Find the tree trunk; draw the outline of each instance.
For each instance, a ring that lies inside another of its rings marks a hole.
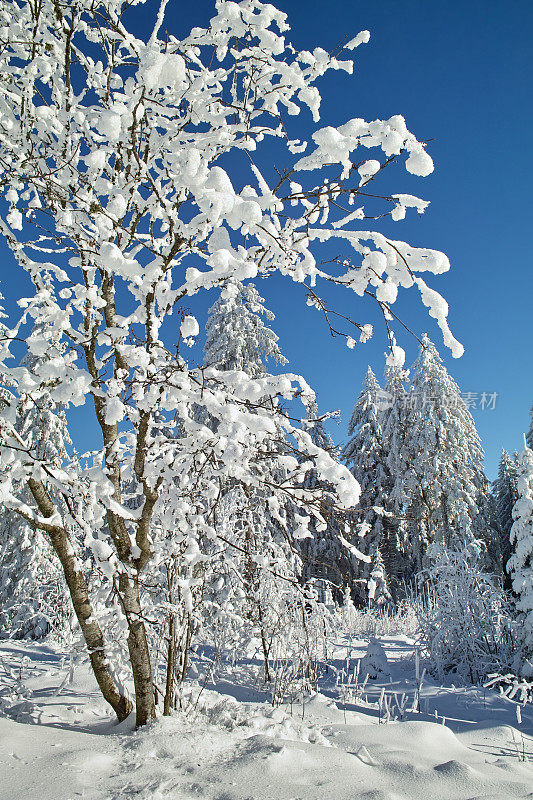
[[[169,615],[169,636],[167,653],[166,681],[163,716],[169,716],[174,706],[174,690],[175,678],[176,656],[176,622],[175,615],[172,611]]]
[[[174,706],[174,694],[177,644],[176,639],[176,615],[174,611],[170,611],[168,617],[168,637],[166,676],[163,716],[169,716]],[[174,605],[174,584],[176,565],[174,560],[171,568],[167,563],[167,576],[168,602]]]
[[[263,652],[264,662],[265,683],[270,683],[271,677],[269,666],[269,648],[267,644],[266,634],[263,623],[262,609],[261,608],[260,603],[258,603],[258,613],[260,628],[260,634]]]
[[[122,573],[119,578],[119,591],[129,630],[127,642],[135,689],[136,709],[136,726],[140,727],[155,719],[156,713],[152,669],[145,626],[142,618],[138,584],[138,580]]]
[[[191,642],[193,626],[190,613],[188,617],[186,633],[185,642],[182,658],[180,681],[181,684],[183,684],[186,678],[188,667]]]
[[[123,721],[132,711],[133,706],[130,700],[118,689],[107,660],[103,634],[94,617],[84,576],[78,567],[78,563],[66,530],[58,525],[51,525],[47,532],[53,547],[60,560],[77,618],[88,649],[90,661],[96,680],[104,698],[112,707],[119,721]],[[56,510],[43,485],[35,479],[29,479],[29,487],[41,513],[46,518],[51,518]]]

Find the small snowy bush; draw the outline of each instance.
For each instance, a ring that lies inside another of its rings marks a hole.
[[[403,635],[414,638],[418,630],[418,618],[414,606],[406,601],[400,603],[395,606],[359,608],[355,607],[350,598],[345,598],[344,604],[340,607],[336,616],[336,624],[339,628],[338,633],[345,636],[350,640],[357,639],[366,639],[370,636],[384,636]]]
[[[490,575],[483,572],[480,567],[480,546],[475,541],[456,549],[447,549],[441,545],[433,545],[428,551],[430,566],[417,576],[419,591],[418,601],[416,605],[420,632],[420,639],[430,661],[429,670],[442,679],[447,674],[452,673],[473,683],[479,683],[492,673],[510,668],[516,651],[516,635],[510,615],[506,596]]]
[[[389,673],[387,657],[383,645],[375,638],[371,636],[367,650],[360,663],[360,672],[363,676],[367,675],[370,679],[374,680],[380,675]]]
[[[504,696],[508,699],[522,704],[529,703],[533,703],[533,682],[524,678],[517,677],[512,672],[504,675],[496,674],[488,675],[485,687],[499,690],[500,694]]]

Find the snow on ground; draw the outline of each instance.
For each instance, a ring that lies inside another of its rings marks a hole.
[[[120,800],[130,798],[142,800],[346,800],[511,800],[533,796],[533,706],[522,708],[522,724],[518,726],[515,705],[492,691],[469,687],[440,686],[425,678],[420,694],[420,714],[416,709],[413,644],[406,636],[380,638],[388,661],[374,680],[354,682],[354,668],[366,651],[365,642],[334,648],[327,673],[324,668],[316,693],[289,698],[283,705],[274,709],[256,679],[259,663],[246,659],[234,666],[221,663],[215,684],[201,680],[203,659],[196,659],[197,680],[185,692],[182,712],[156,722],[138,733],[130,721],[116,725],[100,697],[85,661],[70,666],[70,660],[52,643],[0,642],[0,800]]]

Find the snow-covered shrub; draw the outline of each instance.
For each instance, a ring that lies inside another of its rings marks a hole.
[[[429,567],[417,575],[419,593],[416,607],[420,631],[420,639],[429,659],[429,670],[439,677],[451,673],[477,684],[493,672],[510,669],[516,649],[516,636],[506,595],[490,575],[483,572],[480,566],[481,548],[478,543],[473,542],[452,550],[436,544],[428,549]]]
[[[394,606],[389,606],[382,608],[372,607],[361,609],[354,606],[349,597],[338,610],[335,616],[335,622],[338,634],[346,637],[349,641],[366,638],[370,636],[386,636],[401,635],[412,637],[416,635],[418,628],[418,619],[416,611],[413,605],[406,600]]]
[[[484,686],[488,688],[498,689],[501,695],[505,696],[507,699],[524,704],[529,702],[533,702],[533,681],[518,677],[512,673],[502,674],[492,674],[488,675]]]
[[[290,697],[316,691],[321,670],[328,662],[328,637],[331,627],[331,615],[327,606],[313,598],[294,594],[291,602],[287,602],[279,617],[280,624],[272,637],[270,649],[272,668],[272,700],[275,705]]]
[[[369,642],[367,650],[360,663],[360,674],[363,676],[367,675],[371,680],[375,679],[380,675],[389,673],[387,657],[383,646],[376,638],[372,637]]]

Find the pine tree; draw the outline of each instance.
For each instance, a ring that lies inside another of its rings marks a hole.
[[[387,501],[391,515],[384,517],[384,539],[381,551],[390,583],[390,588],[394,598],[408,565],[407,546],[407,526],[405,516],[405,510],[407,503],[404,481],[408,466],[404,444],[406,435],[407,392],[408,371],[396,363],[386,364],[385,372],[384,399],[382,406],[381,416],[383,435],[383,448],[391,481],[391,486]]]
[[[70,604],[60,565],[45,534],[18,515],[15,511],[3,510],[0,520],[0,635],[15,638],[41,638],[53,628],[61,628],[70,614]],[[59,469],[67,456],[67,447],[70,443],[64,409],[50,399],[47,389],[47,365],[53,354],[53,344],[44,355],[35,355],[30,348],[20,364],[35,381],[41,384],[41,391],[30,397],[22,396],[17,404],[15,427],[35,464],[39,463],[46,469]],[[34,351],[40,351],[51,338],[51,330],[45,326],[36,324],[28,340]],[[31,502],[28,488],[20,487],[20,496],[26,502]]]
[[[264,323],[262,316],[271,322],[276,316],[264,306],[264,300],[252,283],[244,284],[238,280],[232,279],[225,282],[219,297],[209,309],[206,324],[206,339],[204,347],[204,364],[222,371],[238,370],[245,372],[251,379],[267,375],[267,361],[273,361],[284,366],[288,361],[282,354],[278,345],[278,336]],[[196,420],[215,430],[217,425],[215,420],[210,419],[204,408],[196,406],[194,415]],[[282,433],[279,429],[278,434],[283,439]]]
[[[389,589],[386,574],[384,561],[378,547],[373,558],[368,585],[368,594],[369,602],[375,606],[381,607],[389,602],[392,598]]]
[[[266,364],[270,359],[283,366],[288,363],[278,347],[278,336],[263,322],[263,317],[270,322],[275,318],[274,314],[264,306],[264,300],[252,283],[244,284],[236,279],[229,279],[223,286],[217,299],[209,309],[206,324],[206,340],[204,346],[204,364],[224,371],[235,370],[243,371],[252,378],[256,378],[266,373]],[[194,409],[194,419],[216,431],[216,421],[210,418],[204,407],[196,405]]]
[[[522,624],[521,628],[525,650],[524,654],[525,658],[522,667],[522,673],[527,677],[531,677],[533,673],[533,451],[526,446],[518,458],[518,473],[517,486],[518,498],[513,508],[513,525],[511,529],[511,543],[513,547],[513,552],[508,564],[508,568],[512,575],[513,589],[518,597],[517,608],[522,616]]]
[[[256,461],[256,469],[262,473],[266,486],[263,490],[252,489],[236,480],[227,481],[220,489],[221,500],[215,515],[217,530],[235,549],[231,559],[231,574],[225,569],[226,580],[217,595],[217,602],[224,608],[229,605],[233,614],[239,614],[257,633],[261,641],[265,665],[265,676],[269,676],[268,655],[272,623],[268,606],[277,590],[268,569],[261,568],[260,564],[275,563],[277,574],[301,572],[297,549],[290,540],[289,529],[294,527],[295,509],[288,500],[284,504],[273,504],[267,485],[282,479],[284,471],[278,462],[278,456],[286,449],[284,432],[277,426],[271,440],[264,443],[262,457]],[[235,279],[225,282],[219,297],[207,312],[204,364],[222,371],[240,370],[251,378],[266,377],[268,361],[283,365],[288,363],[278,347],[278,336],[264,323],[275,318],[252,283],[245,284]],[[200,407],[196,407],[194,418],[216,431],[217,423]],[[271,397],[258,402],[272,403]],[[212,567],[219,573],[216,560]],[[218,593],[212,589],[213,599]]]
[[[482,545],[482,565],[485,572],[492,574],[506,588],[510,588],[510,584],[509,577],[505,570],[506,561],[503,556],[503,552],[506,542],[502,540],[502,536],[497,516],[497,507],[496,498],[494,492],[489,489],[484,495],[482,506],[484,510],[481,519],[483,519],[485,524],[485,534],[478,540]]]
[[[271,360],[283,365],[288,363],[278,347],[278,336],[263,322],[263,316],[268,321],[274,320],[274,314],[264,306],[264,300],[252,283],[245,284],[236,280],[227,280],[219,297],[209,310],[206,326],[206,342],[204,348],[204,364],[223,370],[242,370],[254,378],[266,373],[266,361]]]
[[[513,508],[518,498],[517,484],[518,480],[518,453],[511,457],[503,448],[499,464],[498,475],[493,485],[495,509],[495,514],[500,540],[500,550],[502,566],[502,573],[504,577],[504,586],[507,590],[512,588],[512,583],[507,569],[507,565],[511,554],[510,534],[513,523]]]
[[[332,596],[336,602],[341,603],[345,594],[345,586],[350,586],[354,571],[354,557],[342,546],[339,537],[343,530],[345,521],[328,512],[327,504],[323,510],[324,523],[319,527],[315,521],[311,522],[312,537],[304,539],[298,544],[303,557],[303,570],[302,579],[304,583],[310,580],[316,582],[322,598],[327,594],[328,586],[333,587]],[[325,427],[326,416],[319,416],[317,402],[313,399],[306,404],[306,418],[302,424],[304,430],[310,435],[312,443],[337,457],[337,452]],[[323,490],[325,496],[331,488],[319,478],[316,469],[310,469],[305,475],[304,488],[312,490]]]
[[[383,445],[383,437],[381,407],[383,400],[383,393],[370,367],[366,374],[361,392],[354,407],[349,424],[349,432],[350,438],[343,450],[342,458],[361,486],[359,508],[354,510],[354,519],[362,537],[360,547],[361,551],[372,559],[376,559],[377,551],[382,547],[385,534],[383,511],[387,511],[392,482]],[[370,576],[371,564],[362,562],[359,587],[365,586]],[[366,602],[366,591],[359,592],[359,602]]]
[[[415,568],[420,570],[427,545],[436,540],[448,545],[486,537],[488,484],[482,468],[483,453],[473,419],[461,397],[459,387],[447,372],[433,343],[424,335],[413,369],[413,376],[407,404],[405,450],[410,467],[406,476],[405,491],[409,498],[408,510],[411,544]]]

